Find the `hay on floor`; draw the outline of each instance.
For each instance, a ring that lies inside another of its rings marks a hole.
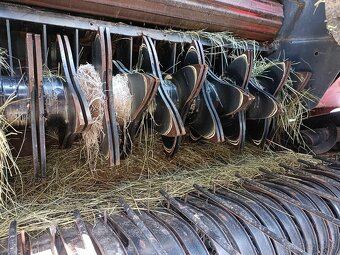
[[[78,208],[86,220],[92,223],[97,211],[107,210],[109,214],[121,209],[117,203],[119,197],[123,197],[134,208],[140,208],[144,206],[158,206],[163,200],[159,193],[161,187],[174,196],[182,196],[191,190],[194,183],[207,187],[213,184],[220,186],[232,185],[237,178],[233,175],[237,172],[246,177],[254,177],[259,175],[258,167],[263,166],[275,171],[279,171],[278,162],[294,163],[297,157],[310,157],[287,152],[276,153],[269,151],[264,151],[252,145],[247,145],[242,154],[227,144],[215,144],[186,141],[175,158],[170,160],[165,157],[159,137],[153,139],[152,154],[144,142],[137,144],[133,155],[123,161],[121,165],[112,169],[107,168],[106,162],[100,162],[95,173],[91,173],[84,161],[79,159],[80,147],[75,147],[66,151],[62,151],[55,148],[49,151],[47,156],[48,168],[48,179],[46,183],[35,183],[30,158],[24,158],[17,161],[22,172],[23,187],[20,178],[14,178],[11,183],[17,195],[15,204],[0,209],[0,237],[6,236],[10,220],[16,219],[20,230],[39,232],[54,224],[65,226],[73,222],[73,211]]]

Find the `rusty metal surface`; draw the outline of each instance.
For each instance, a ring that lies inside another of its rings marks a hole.
[[[85,14],[96,15],[117,19],[141,22],[169,27],[198,30],[203,29],[210,31],[230,31],[241,37],[262,41],[271,40],[275,37],[282,24],[283,16],[283,6],[277,2],[272,0],[263,1],[257,0],[250,0],[234,1],[230,0],[208,1],[150,0],[151,1],[139,0],[129,1],[89,0],[73,1],[65,0],[53,1],[31,0],[11,0],[8,2],[13,2],[42,7]]]

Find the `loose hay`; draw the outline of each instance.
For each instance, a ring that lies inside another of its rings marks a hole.
[[[99,75],[91,64],[87,64],[85,65],[80,65],[77,71],[77,77],[79,81],[81,88],[84,93],[89,105],[92,119],[92,124],[87,130],[82,133],[82,139],[84,144],[84,148],[83,148],[86,152],[87,163],[92,171],[96,169],[97,161],[100,151],[100,144],[103,131],[104,106],[105,102],[105,96],[103,90],[103,85]]]
[[[254,177],[259,175],[258,167],[262,166],[276,171],[280,170],[277,164],[281,162],[294,164],[296,157],[311,158],[307,156],[286,152],[275,153],[271,151],[264,151],[252,145],[247,145],[244,152],[240,153],[233,148],[226,144],[215,144],[186,141],[177,156],[172,160],[168,160],[164,155],[160,138],[151,137],[147,139],[154,139],[153,148],[145,147],[144,142],[136,144],[134,154],[122,162],[121,166],[110,169],[100,162],[95,173],[88,172],[88,168],[79,157],[80,148],[76,147],[65,151],[60,151],[55,148],[49,151],[47,156],[48,166],[47,173],[49,177],[46,183],[33,183],[34,177],[32,173],[30,158],[21,159],[18,163],[21,170],[24,188],[17,177],[12,180],[13,186],[17,194],[16,204],[0,210],[0,237],[4,237],[7,233],[8,225],[11,220],[16,219],[20,230],[33,231],[42,231],[51,224],[68,225],[73,221],[72,210],[79,209],[86,220],[93,222],[94,216],[100,210],[106,210],[110,213],[121,210],[117,203],[119,197],[125,198],[132,207],[139,209],[143,206],[158,206],[163,200],[158,191],[162,188],[174,196],[182,196],[191,190],[194,183],[207,187],[213,184],[220,186],[232,185],[235,180],[234,172],[239,172],[246,177]]]
[[[6,207],[7,203],[12,203],[15,196],[15,192],[12,188],[8,181],[8,177],[11,176],[16,175],[20,177],[20,172],[11,151],[7,138],[9,135],[13,135],[17,132],[12,127],[10,123],[6,120],[5,115],[5,111],[8,105],[11,104],[16,95],[12,94],[8,98],[0,107],[0,207]],[[8,72],[12,72],[7,62],[7,50],[0,48],[0,69],[4,69]]]

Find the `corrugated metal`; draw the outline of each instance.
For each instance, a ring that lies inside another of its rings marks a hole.
[[[123,20],[134,21],[163,26],[176,28],[215,31],[229,31],[241,37],[263,41],[273,39],[282,25],[283,15],[283,6],[276,1],[272,0],[209,0],[205,1],[201,0],[192,1],[188,0],[118,0],[114,1],[110,0],[52,0],[48,1],[40,0],[9,0],[12,2],[55,9]]]

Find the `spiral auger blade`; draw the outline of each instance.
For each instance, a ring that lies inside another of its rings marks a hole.
[[[252,90],[255,94],[259,95],[257,100],[261,101],[261,96],[266,95],[266,98],[271,100],[270,103],[266,103],[261,106],[261,102],[257,104],[254,102],[258,107],[251,108],[248,113],[248,119],[247,124],[250,138],[255,144],[263,147],[267,140],[271,129],[273,129],[272,122],[272,118],[278,114],[282,114],[284,110],[278,101],[278,97],[283,87],[286,83],[290,72],[291,72],[291,66],[290,62],[286,61],[287,62],[281,62],[273,66],[266,69],[261,77],[256,78],[256,81],[251,81],[249,85]],[[268,115],[258,116],[253,110],[257,110],[265,114],[265,108],[270,108],[272,111],[268,111]],[[262,92],[262,95],[259,94]]]

